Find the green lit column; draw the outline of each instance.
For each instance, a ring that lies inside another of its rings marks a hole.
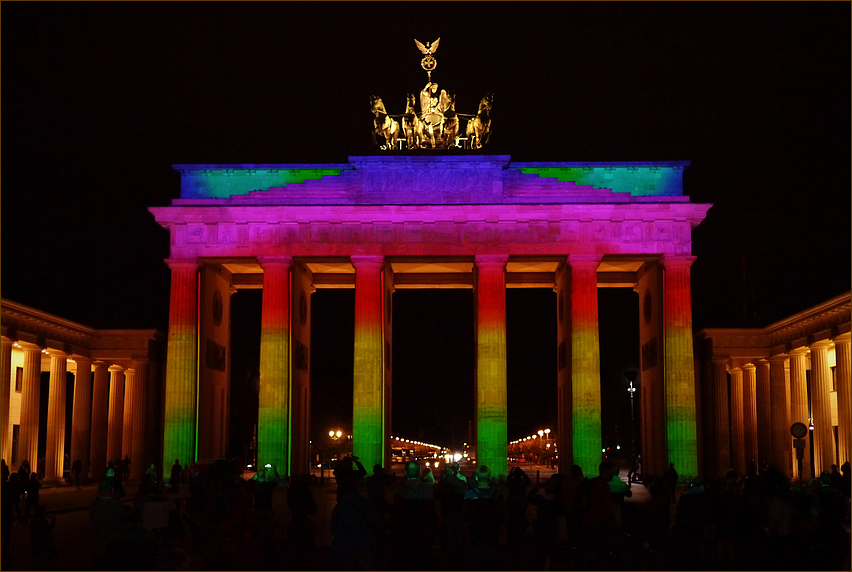
[[[698,465],[694,362],[691,300],[690,268],[696,257],[665,255],[662,260],[664,271],[664,379],[666,402],[666,424],[669,462],[674,463],[677,471],[685,479],[698,475]]]
[[[596,476],[602,458],[600,370],[600,357],[597,280],[597,271],[602,255],[568,255],[568,263],[571,268],[570,300],[571,304],[571,374],[573,453],[574,463],[581,467],[585,475]]]
[[[353,387],[353,452],[367,468],[377,464],[383,464],[383,448],[384,438],[383,415],[385,399],[383,373],[384,364],[383,349],[383,278],[384,256],[351,256],[351,262],[355,270],[355,321]]]
[[[477,463],[489,466],[494,479],[504,479],[508,473],[507,456],[507,393],[505,272],[508,255],[479,255],[475,257],[476,275],[476,314],[477,324],[476,341],[477,345],[476,380],[476,431]]]
[[[195,260],[167,259],[171,272],[171,286],[165,394],[163,463],[160,469],[163,475],[177,458],[182,466],[187,466],[196,460],[197,371],[198,333],[197,315],[199,263]],[[97,392],[97,370],[94,387]],[[100,467],[93,466],[96,472]]]
[[[292,258],[288,256],[258,258],[263,271],[263,290],[260,353],[260,380],[257,447],[258,465],[272,464],[281,476],[289,475],[290,445],[290,401],[291,379],[290,356],[290,272],[292,265]]]

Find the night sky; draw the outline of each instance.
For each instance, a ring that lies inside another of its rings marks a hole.
[[[349,156],[371,154],[369,95],[381,95],[391,113],[403,113],[405,93],[420,91],[426,80],[414,41],[441,40],[433,79],[457,96],[457,110],[473,113],[482,94],[495,91],[492,143],[487,153],[511,155],[514,161],[690,160],[683,187],[694,202],[715,204],[694,234],[693,305],[695,327],[763,326],[850,289],[850,5],[846,3],[330,3],[1,3],[2,15],[2,296],[95,328],[167,328],[169,299],[168,235],[146,210],[179,197],[179,177],[172,163],[343,163]],[[394,433],[449,445],[465,441],[473,410],[473,302],[470,290],[398,291],[394,296]],[[555,293],[547,290],[508,290],[509,439],[556,424]],[[321,290],[314,294],[312,358],[315,430],[350,424],[354,290]],[[600,295],[605,439],[625,442],[629,411],[624,370],[638,366],[638,303],[632,291],[604,290]],[[251,433],[251,375],[258,361],[260,291],[240,291],[233,299],[233,399],[235,448]]]

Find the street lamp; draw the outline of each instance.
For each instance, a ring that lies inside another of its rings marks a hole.
[[[629,382],[628,392],[630,397],[631,415],[631,454],[636,454],[635,437],[634,404],[634,397],[636,389],[633,385],[638,373],[634,370],[627,370],[624,374]]]

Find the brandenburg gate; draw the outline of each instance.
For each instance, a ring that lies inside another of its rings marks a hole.
[[[475,304],[476,374],[476,443],[478,462],[489,465],[496,477],[507,473],[506,288],[553,288],[557,294],[559,457],[561,471],[579,463],[586,474],[595,474],[602,455],[598,287],[631,287],[638,293],[642,363],[640,380],[642,437],[646,473],[661,473],[672,461],[682,475],[697,475],[696,403],[690,283],[691,232],[704,218],[711,205],[692,203],[683,193],[683,172],[689,162],[515,163],[508,156],[459,153],[443,155],[389,154],[351,157],[345,164],[175,165],[181,177],[181,197],[149,211],[170,233],[171,296],[168,341],[163,466],[223,455],[227,447],[230,352],[230,294],[243,288],[262,288],[258,463],[273,463],[282,475],[309,471],[309,416],[311,396],[310,361],[311,293],[318,288],[355,288],[353,449],[367,467],[390,462],[393,291],[402,288],[472,288]]]

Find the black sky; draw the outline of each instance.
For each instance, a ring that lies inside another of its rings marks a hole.
[[[690,160],[683,187],[693,201],[715,204],[694,234],[693,299],[695,327],[762,326],[850,289],[850,4],[842,3],[51,3],[2,2],[2,296],[96,328],[168,328],[168,237],[145,208],[168,203],[179,195],[179,178],[169,165],[183,163],[331,163],[370,153],[368,96],[381,95],[392,113],[402,113],[405,95],[426,83],[413,40],[441,41],[434,79],[457,94],[458,110],[471,112],[485,91],[496,92],[491,153],[510,154],[515,161]],[[395,430],[445,442],[465,436],[472,406],[472,303],[469,290],[395,294]],[[552,292],[537,290],[508,293],[510,439],[555,422],[555,334]],[[342,404],[351,388],[352,291],[321,291],[314,295],[314,385],[339,391],[315,391],[317,424],[344,423],[351,412]],[[602,367],[607,434],[625,418],[624,369],[635,365],[635,301],[629,292],[604,292],[601,297]],[[234,384],[239,388],[256,359],[258,292],[235,295]]]

